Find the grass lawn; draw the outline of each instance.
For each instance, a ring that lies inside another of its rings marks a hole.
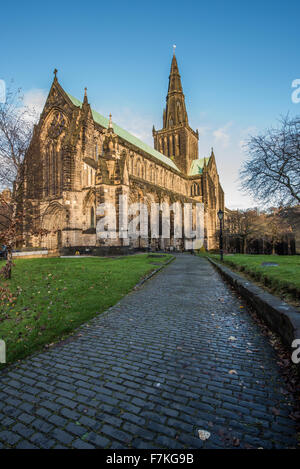
[[[236,270],[237,270],[246,274],[267,288],[274,293],[299,306],[300,292],[300,256],[259,255],[250,255],[237,254],[233,255],[224,255],[224,263]],[[278,266],[261,266],[265,262],[278,264]],[[211,255],[212,259],[219,260],[219,255]]]
[[[159,266],[153,264],[163,263],[172,256],[166,255],[162,258],[152,258],[146,255],[135,255],[117,258],[59,258],[37,259],[18,259],[14,261],[13,275],[10,281],[0,281],[0,286],[7,284],[16,299],[11,302],[0,303],[0,339],[6,341],[7,363],[11,363],[32,353],[70,333],[74,329],[116,303],[134,287],[136,283],[148,273],[154,270]]]

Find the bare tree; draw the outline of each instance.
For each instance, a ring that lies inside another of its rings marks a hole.
[[[22,225],[23,221],[22,214],[16,213],[16,203],[15,199],[11,198],[9,190],[4,190],[0,195],[0,246],[5,244],[7,251],[7,259],[5,265],[0,270],[0,277],[2,276],[6,279],[11,279],[12,271],[13,261],[12,263],[13,250],[17,245],[23,241],[23,236]],[[34,227],[36,221],[40,220],[39,214],[36,217],[32,216],[33,222],[29,232],[33,235],[41,238],[49,233],[47,230],[39,227],[39,222],[37,228]]]
[[[17,240],[17,220],[14,214],[14,206],[11,199],[8,195],[9,191],[3,191],[0,195],[0,244],[5,244],[7,251],[7,259],[5,264],[0,270],[0,276],[2,275],[6,279],[11,279],[12,264],[12,251],[13,247]]]
[[[286,207],[282,207],[280,210],[280,215],[285,222],[286,222],[292,227],[293,231],[297,231],[296,230],[300,232],[300,205],[296,205],[298,206]]]
[[[38,115],[35,110],[24,105],[23,97],[20,89],[15,91],[9,87],[6,95],[6,99],[5,103],[0,104],[0,242],[6,245],[7,251],[7,261],[0,271],[0,275],[7,279],[11,279],[12,267],[12,251],[16,246],[22,242],[23,236],[22,229],[23,215],[21,207],[23,202],[23,181],[24,159],[32,139],[34,124]],[[1,193],[1,188],[9,188],[13,191],[5,190]],[[30,229],[35,235],[35,229],[33,225]],[[37,234],[43,234],[43,230],[37,230]],[[10,192],[10,198],[6,197]]]
[[[262,248],[263,254],[266,244],[270,247],[274,255],[276,251],[276,246],[280,243],[285,242],[290,249],[288,242],[293,236],[293,228],[292,223],[294,220],[292,215],[287,215],[287,212],[295,212],[297,207],[287,209],[270,208],[265,211],[259,211],[255,209],[250,209],[242,211],[228,211],[226,215],[225,226],[225,238],[228,246],[232,246],[244,253],[258,248],[253,246],[253,243],[262,243]]]
[[[14,91],[9,88],[6,95],[6,101],[0,105],[0,188],[19,186],[22,180],[22,166],[25,154],[31,141],[33,130],[33,124],[36,117],[35,111],[24,105],[23,98],[20,89]]]
[[[256,209],[249,209],[247,210],[241,210],[231,211],[227,214],[225,222],[226,229],[225,230],[225,238],[233,237],[238,240],[241,247],[241,251],[246,254],[247,250],[248,242],[252,239],[256,237],[259,231],[259,227],[258,222],[259,217]]]
[[[282,217],[281,210],[276,208],[269,208],[266,212],[261,214],[260,218],[261,232],[266,238],[270,242],[272,249],[272,254],[276,254],[275,253],[276,244],[281,242],[288,235],[292,233],[292,228],[286,219]]]
[[[292,205],[300,203],[300,116],[290,120],[288,116],[280,119],[280,127],[275,129],[268,129],[264,135],[252,136],[246,145],[246,149],[249,156],[241,169],[240,174],[242,181],[242,188],[259,200],[267,204]]]

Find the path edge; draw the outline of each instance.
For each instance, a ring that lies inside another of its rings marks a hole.
[[[300,340],[300,313],[297,309],[271,294],[224,266],[207,257],[209,261],[218,271],[225,280],[231,284],[246,301],[256,312],[261,319],[269,326],[271,330],[279,335],[284,343],[290,347],[295,339]]]
[[[143,285],[144,283],[150,279],[164,268],[169,264],[177,258],[174,256],[173,256],[169,259],[159,267],[153,271],[145,277],[133,287],[133,291],[137,289]]]

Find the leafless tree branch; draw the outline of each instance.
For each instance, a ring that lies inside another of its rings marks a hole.
[[[300,202],[300,116],[292,119],[287,116],[281,118],[279,128],[272,128],[267,130],[265,134],[251,137],[246,145],[246,150],[248,154],[248,158],[244,164],[240,172],[242,183],[242,189],[261,201],[267,204],[273,204],[285,206],[299,204]]]

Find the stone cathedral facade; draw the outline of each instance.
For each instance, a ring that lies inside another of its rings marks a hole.
[[[144,143],[108,119],[92,109],[88,101],[86,88],[82,102],[68,94],[59,84],[56,74],[38,124],[35,127],[32,141],[24,161],[24,181],[22,206],[24,246],[43,247],[53,251],[92,250],[101,253],[101,248],[125,250],[131,248],[167,249],[171,246],[180,249],[186,248],[186,239],[174,239],[171,213],[170,238],[153,237],[150,227],[146,236],[135,239],[125,239],[118,236],[113,239],[98,239],[96,229],[98,221],[97,206],[108,201],[119,213],[119,195],[127,195],[129,203],[142,202],[150,206],[154,202],[159,204],[190,203],[203,202],[205,217],[204,244],[207,249],[216,247],[217,213],[220,208],[224,211],[224,194],[220,184],[213,150],[210,156],[200,159],[198,155],[198,133],[189,126],[188,118],[177,61],[174,53],[172,60],[166,104],[163,114],[163,126],[161,130],[153,128],[154,148]],[[35,234],[41,229],[45,231],[43,236]]]

